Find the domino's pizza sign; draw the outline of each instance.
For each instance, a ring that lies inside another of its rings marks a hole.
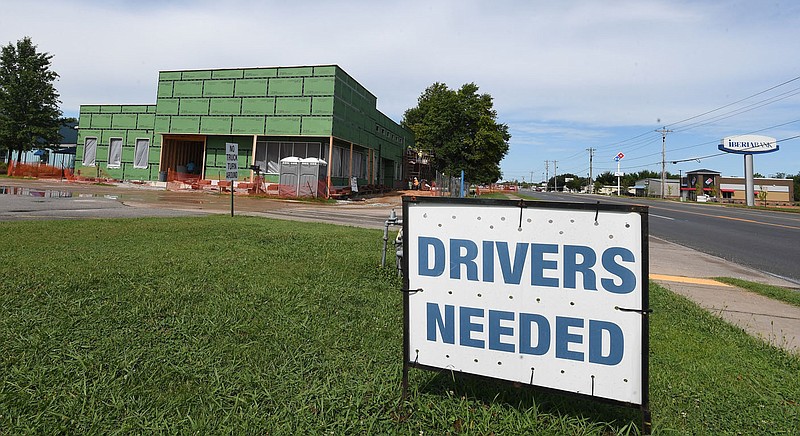
[[[405,345],[405,366],[466,373],[582,395],[619,403],[642,406],[647,405],[648,295],[647,207],[637,206],[433,198],[429,197],[404,197]]]

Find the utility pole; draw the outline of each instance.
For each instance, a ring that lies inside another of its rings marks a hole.
[[[590,147],[586,150],[589,152],[589,184],[587,188],[588,193],[593,193],[593,185],[592,181],[593,175],[592,167],[593,163],[593,154],[595,150],[595,149]]]
[[[665,158],[666,154],[665,147],[665,142],[666,134],[672,132],[672,130],[668,130],[665,126],[660,129],[655,130],[656,132],[661,133],[662,137],[662,151],[661,174],[661,191],[660,195],[661,199],[665,199],[665,189],[666,177],[665,164],[666,160]]]
[[[555,160],[553,160],[554,168],[554,191],[557,192],[557,161]]]
[[[545,188],[545,192],[549,191],[549,161],[547,160],[545,161],[546,169],[546,176],[545,181],[546,185]]]

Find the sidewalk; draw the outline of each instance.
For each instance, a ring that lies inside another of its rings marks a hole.
[[[708,277],[728,277],[788,288],[797,288],[796,284],[675,244],[651,236],[649,253],[650,259],[650,279],[678,294],[686,297],[727,321],[742,328],[750,334],[794,353],[800,353],[800,307],[787,304],[759,295],[743,289],[708,279]]]

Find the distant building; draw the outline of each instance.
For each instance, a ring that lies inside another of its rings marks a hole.
[[[794,184],[792,179],[756,178],[754,181],[755,199],[757,204],[764,201],[777,204],[793,202],[794,196]],[[745,178],[720,177],[719,182],[721,197],[724,201],[729,201],[735,203],[746,203]],[[764,197],[761,196],[763,192]]]
[[[723,202],[738,203],[746,204],[745,178],[735,177],[722,177],[719,172],[706,169],[701,169],[688,172],[681,180],[681,192],[683,200],[696,201],[698,192]],[[793,179],[755,178],[754,183],[757,201],[765,201],[769,204],[784,204],[793,202],[794,194]],[[764,198],[759,198],[760,193],[764,193]]]
[[[661,195],[661,178],[648,178],[636,181],[632,191],[634,195],[638,196],[653,197],[651,196],[660,197]],[[680,195],[680,189],[679,180],[675,179],[666,179],[664,193],[665,198],[678,198]]]
[[[703,193],[699,195],[708,195],[709,197],[720,198],[719,183],[720,173],[709,169],[699,169],[687,172],[685,176],[681,178],[681,196],[682,200],[697,201],[698,191]]]

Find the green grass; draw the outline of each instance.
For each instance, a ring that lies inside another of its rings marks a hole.
[[[541,200],[534,195],[531,195],[518,192],[514,194],[515,196],[524,200],[536,201],[540,201]]]
[[[534,196],[518,192],[508,191],[504,192],[495,192],[483,194],[480,195],[480,198],[493,199],[520,199],[534,201],[540,200]]]
[[[800,213],[800,208],[797,207],[800,203],[796,202],[790,204],[795,207],[789,207],[763,206],[763,201],[760,206],[757,199],[754,206],[748,206],[744,204],[723,203],[726,207],[747,209],[760,210],[780,212],[793,213]]]
[[[379,269],[382,231],[244,217],[215,216],[199,218],[0,223],[2,291],[0,295],[0,434],[39,433],[362,434],[637,434],[639,417],[633,410],[455,375],[410,370],[410,399],[401,404],[402,342],[402,300],[399,280],[390,268]],[[655,284],[651,284],[651,404],[655,434],[796,434],[800,424],[800,358],[764,344]]]
[[[800,307],[800,290],[794,290],[770,285],[747,281],[739,279],[726,277],[716,277],[715,280],[735,286],[743,288],[767,297]]]
[[[507,199],[511,198],[506,193],[502,192],[486,192],[488,193],[483,193],[478,196],[478,198],[483,199]]]

